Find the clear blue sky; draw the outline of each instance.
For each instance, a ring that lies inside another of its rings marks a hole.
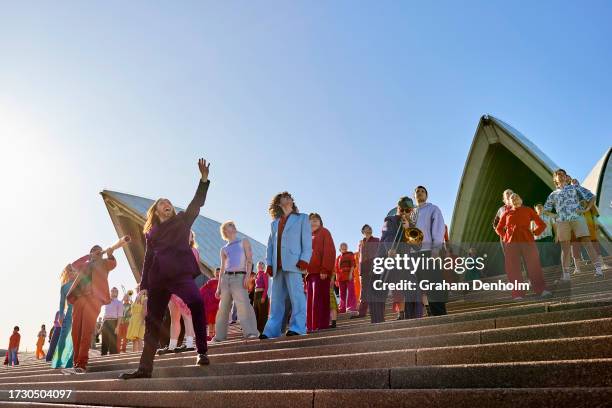
[[[459,180],[479,117],[488,112],[515,126],[559,164],[581,180],[610,145],[612,102],[612,46],[612,3],[605,1],[574,2],[548,1],[388,2],[230,2],[25,2],[4,2],[0,11],[0,105],[2,246],[0,349],[15,323],[22,325],[25,345],[31,346],[40,323],[51,323],[58,297],[58,275],[65,264],[86,252],[93,243],[110,244],[117,238],[98,192],[106,188],[154,198],[164,195],[181,207],[192,197],[197,177],[196,158],[202,154],[212,162],[210,194],[202,214],[218,220],[234,219],[241,230],[262,241],[268,236],[267,204],[274,192],[291,190],[301,210],[319,212],[337,241],[357,242],[361,225],[367,222],[379,231],[382,218],[397,198],[423,183],[449,223]],[[111,276],[111,284],[135,284],[123,255],[118,268]]]

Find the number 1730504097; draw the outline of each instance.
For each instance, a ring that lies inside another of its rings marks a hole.
[[[69,399],[73,391],[71,390],[50,389],[42,390],[31,390],[33,389],[25,390],[16,389],[14,390],[8,390],[8,399],[22,400],[45,399]]]

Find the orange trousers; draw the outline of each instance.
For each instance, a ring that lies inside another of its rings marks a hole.
[[[127,350],[127,333],[129,324],[129,320],[128,322],[123,322],[117,325],[118,332],[117,335],[117,352],[124,352],[124,354]]]
[[[45,357],[45,354],[43,350],[44,340],[45,342],[45,337],[38,337],[37,343],[36,346],[37,346],[36,353],[36,357],[37,359],[41,359]]]
[[[88,361],[90,344],[96,326],[96,322],[102,306],[98,300],[83,296],[77,299],[73,306],[72,327],[72,336],[74,352],[74,367],[78,367],[86,369]]]

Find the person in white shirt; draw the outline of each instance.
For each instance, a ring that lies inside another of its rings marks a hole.
[[[123,306],[122,302],[118,300],[118,289],[114,286],[111,290],[111,302],[104,307],[102,334],[101,355],[112,354],[118,354],[117,345],[117,339],[116,332],[118,320],[123,316]]]
[[[534,206],[535,211],[546,225],[546,229],[539,236],[533,235],[538,249],[541,265],[543,267],[558,265],[559,256],[554,238],[554,217],[544,214],[543,210],[544,208],[543,204],[539,203]],[[532,220],[531,225],[532,231],[536,229],[535,224]]]
[[[445,232],[445,223],[440,209],[435,205],[427,202],[428,196],[428,190],[423,186],[417,186],[414,192],[414,196],[418,206],[412,211],[416,220],[416,227],[422,231],[423,235],[423,243],[420,251],[426,257],[430,256],[434,258],[444,256],[445,244],[444,238]],[[448,299],[448,293],[445,291],[428,291],[427,296],[429,303],[429,310],[433,316],[446,315],[446,303]],[[426,279],[432,282],[443,282],[442,270],[430,269],[417,272],[420,279]]]

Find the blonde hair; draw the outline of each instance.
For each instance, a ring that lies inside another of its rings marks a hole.
[[[147,233],[156,225],[160,224],[160,219],[156,212],[156,208],[159,203],[164,200],[168,200],[165,198],[159,198],[151,205],[147,211],[146,217],[146,221],[143,228],[143,233]],[[173,215],[177,215],[174,207],[172,209]]]
[[[225,228],[230,225],[236,228],[234,221],[230,220],[223,222],[220,227],[220,232],[221,236],[225,241],[229,241],[229,239],[225,231]]]
[[[198,245],[196,239],[196,235],[194,231],[192,230],[191,229],[190,236],[190,246],[197,249],[198,247]]]
[[[73,273],[73,269],[71,264],[68,264],[62,271],[60,275],[60,281],[61,285],[63,285],[70,281],[71,275]]]
[[[516,193],[513,193],[509,198],[509,200],[513,206],[513,202],[515,198],[519,200],[521,206],[523,203],[523,201],[520,195]]]

